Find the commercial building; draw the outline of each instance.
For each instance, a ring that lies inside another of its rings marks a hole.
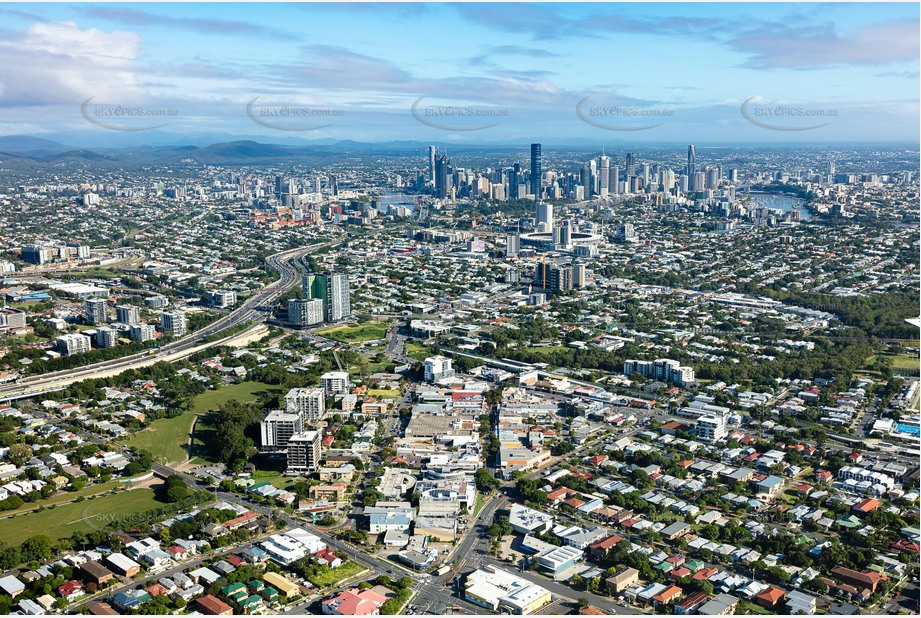
[[[540,554],[537,558],[537,562],[540,569],[556,574],[565,571],[574,565],[583,558],[584,554],[581,550],[568,546],[557,547],[545,553]]]
[[[101,298],[92,298],[84,301],[84,312],[85,320],[90,324],[102,324],[107,322],[108,316],[107,307],[108,309],[108,301]]]
[[[79,333],[71,333],[57,337],[55,343],[57,351],[66,356],[89,352],[91,349],[91,340],[89,336]]]
[[[342,591],[328,599],[324,600],[321,604],[323,615],[356,616],[379,615],[381,606],[388,599],[372,589],[364,590],[355,588]]]
[[[699,440],[707,444],[713,444],[725,439],[728,434],[725,417],[714,415],[706,415],[698,418],[695,430],[696,435]]]
[[[288,316],[288,321],[299,326],[308,326],[322,323],[324,318],[324,301],[320,299],[289,299],[287,304]]]
[[[237,303],[237,293],[234,291],[210,291],[207,295],[208,304],[213,307],[220,308],[225,308],[233,306]]]
[[[268,452],[280,452],[287,449],[289,440],[294,434],[304,432],[303,418],[300,414],[287,412],[280,410],[273,410],[268,413],[261,423],[261,450]]]
[[[116,305],[116,321],[122,323],[132,325],[140,322],[141,314],[141,308],[133,305]]]
[[[347,394],[349,390],[349,373],[342,371],[324,373],[321,377],[320,382],[321,387],[325,392],[327,396],[331,396],[339,394]]]
[[[315,472],[319,467],[321,440],[320,431],[314,430],[293,434],[288,440],[288,449],[286,474],[291,475],[307,474]]]
[[[187,321],[185,312],[179,311],[173,311],[169,312],[162,312],[160,316],[161,331],[170,333],[175,337],[180,337],[186,334],[187,330]]]
[[[303,281],[304,299],[318,299],[324,301],[324,320],[330,322],[340,321],[351,315],[349,282],[348,275],[341,273],[331,273],[327,274],[309,274],[304,276]]]
[[[617,595],[638,583],[640,574],[637,569],[630,567],[624,567],[618,571],[612,576],[607,578],[605,581],[608,588],[613,594]]]
[[[548,590],[521,577],[493,566],[483,566],[468,575],[464,587],[464,598],[472,603],[496,612],[518,615],[530,615],[551,602],[552,596]]]
[[[529,535],[548,531],[552,526],[554,519],[553,515],[542,512],[516,503],[511,505],[509,511],[509,522],[515,532],[519,534]]]
[[[672,383],[684,388],[692,386],[695,380],[693,368],[681,365],[678,361],[667,359],[658,359],[654,361],[630,360],[625,361],[623,373],[628,377],[634,373],[639,373],[645,377]]]
[[[424,361],[424,379],[428,382],[436,382],[441,379],[454,376],[455,372],[452,368],[452,359],[442,356],[427,357]]]
[[[132,340],[138,342],[144,342],[151,341],[156,339],[156,328],[151,324],[132,324],[129,331],[129,335]]]
[[[286,411],[290,414],[295,414],[299,415],[304,425],[313,424],[320,420],[325,415],[325,400],[326,396],[324,388],[292,388],[285,396]]]
[[[104,327],[96,329],[95,342],[96,346],[100,348],[111,348],[117,346],[120,333],[117,329]]]

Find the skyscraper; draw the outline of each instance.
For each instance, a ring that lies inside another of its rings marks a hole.
[[[610,157],[603,155],[600,157],[599,172],[599,193],[601,196],[605,196],[609,193],[610,169]]]
[[[519,187],[521,180],[521,166],[519,163],[515,163],[512,170],[509,174],[509,189],[508,200],[516,200],[520,199]]]
[[[541,196],[541,178],[542,174],[541,153],[541,144],[537,143],[531,143],[530,173],[530,192],[534,195],[535,199],[539,201]]]
[[[435,164],[436,150],[434,146],[428,146],[429,166],[429,179],[433,184],[435,181]]]
[[[101,324],[106,322],[108,317],[107,312],[107,303],[106,299],[98,298],[94,298],[85,300],[84,309],[84,316],[86,321],[91,324]]]
[[[689,191],[699,190],[694,184],[694,180],[696,171],[696,150],[694,145],[689,145],[687,157],[686,176],[688,177]]]
[[[320,456],[321,432],[317,430],[294,433],[288,440],[287,444],[288,450],[286,475],[292,475],[305,474],[315,472],[319,467]]]
[[[553,205],[548,203],[541,202],[539,201],[537,205],[537,212],[536,221],[539,231],[552,231],[554,221],[553,210]]]
[[[436,154],[434,163],[435,175],[434,184],[435,192],[435,196],[441,199],[447,198],[450,192],[450,177],[448,168],[449,162],[446,154]]]
[[[333,322],[341,320],[351,315],[350,302],[350,295],[348,275],[341,273],[332,273],[328,274],[308,274],[303,277],[303,287],[304,297],[310,299],[320,299],[324,301],[324,317],[325,321]]]
[[[628,178],[636,175],[636,157],[635,153],[630,153],[628,152],[625,157],[626,171],[626,175]]]

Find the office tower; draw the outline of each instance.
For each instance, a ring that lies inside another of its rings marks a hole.
[[[166,332],[170,332],[174,337],[180,337],[186,334],[187,328],[187,323],[186,314],[181,311],[173,311],[171,312],[162,312],[160,316],[161,330]]]
[[[350,292],[348,275],[341,273],[329,274],[329,296],[328,300],[329,312],[329,321],[338,321],[346,318],[351,315],[350,302]]]
[[[125,324],[135,324],[140,322],[140,308],[132,305],[116,305],[116,321]]]
[[[583,188],[583,199],[590,199],[593,193],[592,190],[593,185],[591,175],[591,167],[587,164],[583,166],[580,172],[580,183]]]
[[[729,170],[728,179],[729,181],[734,184],[738,182],[739,178],[739,170],[736,168],[732,168]]]
[[[642,168],[641,177],[643,181],[643,186],[648,187],[650,183],[650,166],[647,164],[643,164]]]
[[[290,439],[293,435],[304,431],[303,419],[300,414],[287,412],[282,410],[273,410],[268,413],[260,424],[261,438],[260,449],[266,452],[280,452],[286,450]]]
[[[519,163],[515,163],[512,170],[509,174],[509,200],[516,200],[520,199],[520,194],[519,187],[521,180],[521,166]]]
[[[694,145],[689,145],[688,149],[686,171],[686,175],[688,178],[689,186],[689,190],[692,191],[700,190],[700,188],[694,185],[696,170],[696,150]]]
[[[328,274],[308,274],[303,277],[303,290],[305,299],[319,299],[324,301],[324,320],[332,322],[341,320],[351,315],[349,283],[347,275],[342,273],[332,273]]]
[[[91,324],[101,324],[106,322],[108,317],[107,312],[107,300],[99,298],[95,298],[93,299],[87,299],[84,305],[86,321]]]
[[[424,378],[426,382],[435,382],[441,379],[454,376],[455,372],[452,367],[452,359],[442,356],[427,357],[424,361]]]
[[[545,289],[565,291],[573,288],[573,270],[571,266],[560,266],[544,262],[537,265],[533,282],[534,286]]]
[[[706,180],[704,172],[699,171],[694,174],[692,190],[695,191],[703,191],[705,188]]]
[[[600,157],[599,172],[599,194],[602,196],[606,196],[610,191],[610,157],[603,155]]]
[[[450,190],[449,161],[446,154],[435,154],[435,177],[434,186],[435,196],[440,199],[445,199],[450,195]]]
[[[674,172],[670,169],[665,168],[661,173],[662,181],[662,187],[664,192],[670,192],[674,188],[675,184],[675,176]]]
[[[289,299],[287,303],[288,317],[288,321],[299,326],[308,326],[318,324],[324,321],[324,301],[321,299]]]
[[[129,336],[132,341],[139,342],[144,342],[156,340],[156,331],[154,326],[150,324],[142,324],[131,324],[129,332]]]
[[[283,176],[277,174],[275,178],[274,188],[274,192],[277,198],[280,198],[284,191],[285,187],[285,182]]]
[[[561,226],[554,226],[552,229],[552,243],[554,247],[555,247],[561,244]]]
[[[312,424],[322,419],[325,412],[325,402],[326,394],[323,388],[292,388],[285,396],[286,412],[290,414],[299,414],[304,424]]]
[[[328,190],[331,196],[339,196],[339,189],[338,178],[334,175],[330,175],[328,181]]]
[[[336,372],[328,372],[323,374],[320,381],[321,387],[325,392],[327,396],[332,396],[338,394],[347,394],[349,390],[349,376],[348,372],[338,371]]]
[[[27,263],[42,265],[52,260],[51,250],[45,247],[38,245],[26,245],[21,248],[20,256],[23,261]]]
[[[573,278],[573,287],[584,287],[586,283],[586,267],[582,264],[576,264],[572,266]]]
[[[429,165],[429,179],[434,185],[435,179],[435,171],[436,153],[436,149],[433,145],[428,147]]]
[[[541,144],[537,143],[531,143],[530,170],[530,191],[533,195],[535,200],[539,201],[541,197],[542,178]]]
[[[634,226],[632,223],[625,223],[617,226],[615,237],[617,240],[627,242],[635,240],[637,239]]]
[[[536,221],[539,231],[548,231],[552,230],[554,221],[553,210],[553,205],[548,203],[540,202],[537,203]],[[541,229],[542,227],[547,229]]]
[[[516,257],[520,251],[520,236],[517,234],[509,234],[506,238],[506,257]]]
[[[679,189],[681,193],[687,193],[689,190],[689,180],[687,174],[682,174],[679,178],[678,185],[679,183]]]
[[[569,220],[563,222],[562,226],[560,228],[560,233],[559,244],[567,247],[571,245],[572,241],[572,230]]]
[[[112,348],[118,345],[118,337],[119,333],[116,329],[104,327],[96,329],[95,343],[98,348]]]
[[[55,341],[57,351],[66,356],[88,352],[91,350],[91,340],[89,336],[79,333],[71,333],[57,337]]]
[[[310,474],[317,471],[319,467],[321,438],[320,431],[315,430],[296,433],[289,438],[287,444],[287,462],[286,475]]]
[[[636,175],[636,157],[635,153],[627,153],[625,158],[626,170],[626,175],[628,178]]]
[[[610,174],[608,186],[611,194],[620,194],[619,181],[619,167],[615,165],[610,168]]]
[[[718,169],[714,168],[707,168],[705,174],[705,187],[708,189],[717,189],[719,182],[719,178]]]

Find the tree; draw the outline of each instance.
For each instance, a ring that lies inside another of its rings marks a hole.
[[[178,475],[171,475],[166,479],[165,490],[165,498],[168,503],[172,503],[182,501],[188,497],[190,492],[183,478]]]
[[[17,443],[9,446],[7,457],[12,463],[18,467],[20,467],[28,461],[33,456],[33,451],[30,446],[22,443]]]
[[[584,597],[580,597],[578,600],[578,609],[582,610],[583,609],[584,609],[590,605],[589,599],[588,599]]]

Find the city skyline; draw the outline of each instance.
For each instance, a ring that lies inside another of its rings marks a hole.
[[[802,143],[912,141],[918,136],[918,6],[901,4],[812,4],[657,4],[654,8],[633,4],[327,5],[221,5],[219,18],[213,18],[214,5],[5,5],[0,44],[0,105],[5,109],[0,134],[44,137],[77,146],[108,146],[212,141],[247,137],[268,143],[409,140],[443,144],[690,142]]]

